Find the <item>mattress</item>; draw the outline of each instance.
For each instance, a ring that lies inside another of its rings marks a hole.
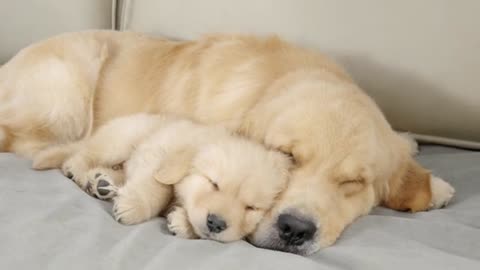
[[[91,198],[56,170],[38,172],[30,169],[31,162],[7,153],[0,153],[0,269],[215,269],[369,269],[480,269],[480,152],[475,152],[437,146],[422,146],[417,160],[436,174],[450,181],[457,191],[456,196],[447,208],[413,214],[399,212],[379,207],[373,210],[371,214],[360,218],[346,230],[334,246],[324,249],[308,257],[253,247],[244,241],[225,244],[204,240],[183,240],[168,234],[164,218],[157,218],[143,224],[132,226],[119,225],[111,216],[111,204]]]

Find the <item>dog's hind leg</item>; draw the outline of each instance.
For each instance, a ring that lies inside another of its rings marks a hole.
[[[7,150],[26,157],[31,158],[41,149],[51,144],[59,144],[72,142],[86,137],[92,132],[93,120],[93,105],[98,78],[102,67],[107,57],[107,45],[93,39],[86,37],[81,39],[55,38],[30,46],[19,53],[0,69],[0,126],[9,131],[10,136]]]

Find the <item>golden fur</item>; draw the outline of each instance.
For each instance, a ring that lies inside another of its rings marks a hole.
[[[252,36],[224,35],[205,37],[197,41],[177,42],[131,33],[96,31],[61,35],[33,45],[23,50],[0,70],[0,127],[11,136],[6,150],[33,158],[38,151],[48,145],[80,140],[111,119],[139,112],[176,114],[207,124],[218,124],[268,146],[292,155],[295,162],[289,186],[250,238],[253,243],[260,246],[303,254],[308,254],[333,243],[347,225],[379,204],[400,210],[421,211],[446,204],[453,195],[453,189],[444,181],[432,176],[413,160],[409,141],[394,132],[376,105],[339,66],[320,54],[299,48],[275,38],[260,38]],[[299,245],[291,245],[282,241],[278,236],[277,220],[280,213],[288,213],[313,222],[317,228],[314,238]]]
[[[34,166],[38,169],[58,167],[84,190],[98,198],[105,199],[114,198],[114,214],[117,221],[126,224],[137,224],[158,215],[165,210],[173,195],[172,184],[175,191],[176,207],[168,216],[170,230],[180,237],[191,238],[199,237],[225,242],[238,240],[252,233],[265,214],[273,205],[275,199],[287,186],[290,161],[285,155],[273,150],[267,150],[259,144],[230,134],[225,128],[201,125],[177,117],[148,114],[136,114],[117,118],[100,127],[91,137],[79,143],[48,147],[37,154]],[[226,228],[218,232],[212,231],[207,226],[208,216],[213,214],[226,223]],[[120,168],[119,164],[123,164],[124,172]]]

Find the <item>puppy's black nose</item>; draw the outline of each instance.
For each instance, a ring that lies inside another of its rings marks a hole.
[[[207,226],[209,231],[213,233],[219,233],[226,229],[227,228],[227,224],[226,223],[222,218],[214,214],[208,214],[207,219]]]
[[[312,239],[317,229],[315,225],[312,221],[303,219],[290,214],[281,214],[278,218],[277,222],[277,226],[279,231],[279,236],[287,245],[291,245],[298,246],[303,244],[304,242]]]

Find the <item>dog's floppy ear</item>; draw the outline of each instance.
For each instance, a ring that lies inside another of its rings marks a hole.
[[[422,167],[412,158],[408,157],[407,161],[402,165],[388,182],[388,190],[383,201],[384,206],[397,210],[414,212],[427,210],[429,207],[431,202],[432,196],[430,180],[431,176],[430,172]]]
[[[185,150],[180,150],[173,153],[168,153],[166,158],[161,162],[159,169],[155,173],[153,177],[158,182],[162,184],[168,185],[172,185],[176,184],[180,181],[187,175],[190,170],[193,157],[194,154],[193,151]]]

